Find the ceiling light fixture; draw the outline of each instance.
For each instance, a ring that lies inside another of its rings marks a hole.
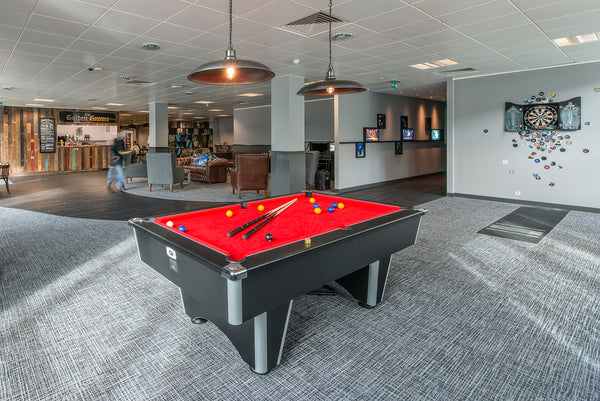
[[[229,85],[258,83],[272,79],[276,75],[268,67],[258,62],[236,58],[236,53],[232,45],[232,0],[229,0],[229,45],[224,60],[213,61],[199,66],[195,71],[188,75],[189,80],[197,83],[217,85]]]
[[[554,39],[554,41],[558,46],[562,47],[571,45],[591,42],[599,40],[598,34],[594,33],[588,33],[590,34],[578,35],[571,37],[565,37]]]
[[[35,101],[42,102],[54,102],[54,99],[51,99],[37,98],[32,99]]]
[[[332,4],[331,0],[329,2],[329,66],[326,75],[325,80],[307,84],[300,89],[296,94],[303,96],[319,96],[336,95],[357,93],[366,91],[367,89],[357,82],[346,80],[337,80],[332,65],[332,53],[331,49],[332,45],[331,24],[331,13]]]

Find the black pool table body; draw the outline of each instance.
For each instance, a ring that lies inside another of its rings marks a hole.
[[[290,244],[248,256],[242,261],[231,261],[222,253],[155,223],[153,218],[145,219],[136,218],[129,221],[134,230],[140,259],[179,287],[186,314],[193,318],[199,317],[211,321],[227,336],[255,373],[265,374],[280,363],[289,318],[294,298],[335,280],[365,307],[375,307],[383,297],[392,254],[415,243],[421,219],[426,210],[403,209],[395,212],[350,226],[346,229],[332,231],[311,238],[310,245],[302,239]]]

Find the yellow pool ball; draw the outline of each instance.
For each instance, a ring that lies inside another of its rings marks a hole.
[[[319,214],[321,213],[321,209],[319,208],[314,208],[314,212],[315,214]]]
[[[226,212],[226,216],[229,217],[230,217],[234,214],[233,213],[231,210],[227,210]]]
[[[316,202],[316,199],[313,197],[312,196],[309,200],[309,201],[311,204]]]
[[[338,203],[338,209],[343,209],[344,208],[344,204],[342,203]]]
[[[259,211],[263,211],[264,210],[264,206],[261,204],[262,205],[258,205],[258,209]]]

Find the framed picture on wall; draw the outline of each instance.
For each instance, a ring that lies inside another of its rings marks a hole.
[[[385,129],[386,127],[386,115],[384,114],[377,114],[377,128],[381,129]]]
[[[401,130],[408,128],[408,116],[401,116],[401,122],[400,120]]]
[[[428,118],[425,118],[425,132],[426,136],[430,136],[432,128],[432,120],[430,117],[426,117]]]
[[[395,155],[399,155],[403,153],[403,145],[402,141],[396,141],[394,144]]]
[[[355,157],[358,158],[364,158],[365,156],[365,151],[366,147],[364,142],[357,142],[359,143],[355,143]]]

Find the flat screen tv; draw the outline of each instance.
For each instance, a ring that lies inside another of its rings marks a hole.
[[[432,129],[430,133],[430,140],[433,141],[440,141],[442,138],[442,130],[438,129]]]
[[[414,140],[414,129],[410,128],[406,128],[402,130],[402,140],[405,141],[410,141]]]
[[[364,126],[363,131],[364,142],[375,142],[380,141],[380,134],[379,129],[375,128],[369,128],[365,127]]]

